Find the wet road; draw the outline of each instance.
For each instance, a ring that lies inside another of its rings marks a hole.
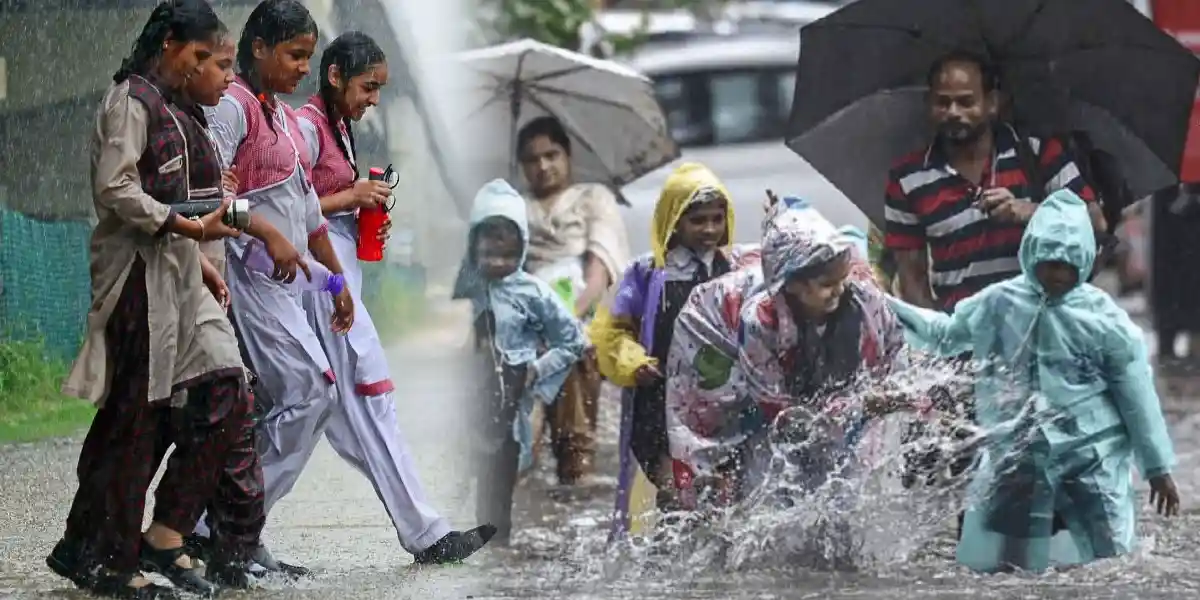
[[[458,567],[412,567],[412,557],[401,548],[386,513],[367,480],[344,464],[326,444],[321,444],[294,491],[277,506],[269,520],[265,538],[279,558],[292,558],[315,569],[319,576],[296,586],[272,585],[251,595],[256,598],[454,599],[474,596],[489,573],[479,561]],[[80,443],[79,439],[0,448],[0,598],[87,598],[45,567],[43,559],[60,535],[75,483],[73,470]],[[456,417],[461,397],[445,391],[454,389],[458,374],[448,353],[415,346],[398,349],[392,358],[398,386],[398,408],[403,430],[418,457],[419,469],[436,506],[441,507],[455,527],[472,527],[473,509],[469,488],[463,485],[468,466],[459,448],[464,442]]]
[[[295,558],[318,570],[317,578],[296,586],[274,585],[245,597],[280,598],[561,598],[579,600],[610,598],[736,598],[740,599],[809,598],[1171,598],[1194,597],[1200,589],[1200,511],[1192,511],[1170,524],[1144,515],[1141,532],[1147,539],[1145,551],[1131,558],[1034,579],[1014,576],[977,577],[950,567],[952,549],[949,521],[907,561],[856,574],[834,575],[783,569],[732,572],[713,564],[668,564],[647,572],[626,559],[604,555],[603,545],[612,495],[613,479],[601,476],[592,487],[569,494],[555,488],[549,476],[549,459],[519,490],[518,529],[511,549],[488,549],[464,566],[415,568],[398,543],[380,503],[364,479],[343,465],[327,446],[322,446],[295,491],[278,506],[268,525],[267,539],[279,557]],[[42,561],[58,536],[74,484],[72,472],[79,441],[75,440],[0,448],[0,598],[85,597],[46,569]],[[459,336],[450,335],[422,340],[393,352],[401,420],[431,494],[456,526],[472,526],[473,505],[458,417],[466,399],[457,392],[465,374],[454,366],[452,344]],[[1167,402],[1181,464],[1177,479],[1187,507],[1192,506],[1200,476],[1197,452],[1200,422],[1186,398],[1195,398],[1200,385],[1194,378],[1173,379]],[[599,460],[602,472],[615,472],[615,405],[605,404],[603,443]]]
[[[529,480],[522,492],[522,531],[515,536],[515,552],[509,565],[521,574],[504,577],[490,592],[497,597],[532,598],[565,592],[562,597],[577,599],[636,598],[640,599],[731,598],[760,600],[806,598],[930,599],[975,598],[1104,598],[1173,599],[1200,594],[1200,562],[1196,551],[1200,546],[1200,510],[1191,510],[1200,479],[1197,444],[1200,439],[1200,417],[1186,398],[1197,398],[1200,379],[1174,378],[1162,386],[1172,396],[1165,401],[1181,465],[1175,477],[1184,499],[1185,515],[1168,523],[1143,513],[1139,532],[1145,539],[1145,548],[1138,556],[1038,578],[1014,576],[976,576],[953,567],[953,521],[947,519],[908,561],[900,561],[857,574],[828,574],[776,568],[734,572],[705,560],[676,556],[671,564],[641,571],[627,560],[601,556],[612,499],[611,478],[569,503],[552,500],[559,492],[547,467]],[[601,468],[614,473],[616,410],[608,403],[606,450],[601,453]],[[903,533],[905,525],[896,522],[893,533]]]

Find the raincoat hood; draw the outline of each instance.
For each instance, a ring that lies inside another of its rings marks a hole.
[[[1020,245],[1019,258],[1022,271],[1026,279],[1041,295],[1045,293],[1035,274],[1035,268],[1038,263],[1050,261],[1061,261],[1069,263],[1078,269],[1080,282],[1086,281],[1091,274],[1096,256],[1096,240],[1086,203],[1070,190],[1065,189],[1056,192],[1043,201],[1034,214],[1027,227]]]
[[[521,235],[522,251],[518,266],[518,272],[524,266],[529,244],[529,228],[525,199],[504,179],[495,179],[482,187],[476,194],[469,221],[472,234],[483,221],[492,217],[499,217],[507,220],[516,225]],[[468,252],[468,257],[473,263],[473,252]]]
[[[866,257],[866,236],[855,227],[836,228],[806,200],[794,197],[784,197],[769,211],[764,223],[764,231],[762,247],[762,268],[766,284],[771,293],[777,293],[791,275],[809,266],[826,262],[853,248],[857,248],[862,258]]]
[[[710,189],[720,193],[726,200],[726,218],[727,230],[723,246],[728,246],[733,238],[734,218],[732,207],[732,199],[727,189],[712,171],[699,163],[684,163],[675,169],[664,185],[656,205],[651,226],[651,243],[655,268],[661,268],[665,265],[669,242],[679,220],[686,211],[694,197],[703,190]]]
[[[497,283],[512,282],[525,277],[523,267],[527,253],[529,240],[529,232],[525,201],[517,191],[503,179],[495,179],[482,187],[476,194],[469,218],[470,233],[468,237],[469,243],[454,287],[453,298],[458,299],[477,297],[482,294],[486,281],[478,272],[475,263],[473,244],[478,226],[485,220],[492,217],[501,217],[514,223],[520,232],[522,244],[522,250],[516,271]]]

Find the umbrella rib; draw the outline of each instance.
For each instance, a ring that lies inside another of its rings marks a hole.
[[[544,73],[525,81],[526,84],[544,81],[550,79],[568,76],[573,74],[595,69],[595,66],[585,65],[574,65],[569,68]]]
[[[530,78],[526,80],[521,80],[523,84],[528,84],[571,75],[577,73],[595,69],[595,66],[585,65],[572,65],[571,67],[541,74]],[[499,84],[511,79],[519,79],[519,75],[515,78],[502,75],[477,67],[476,72],[490,76]],[[532,52],[524,51],[518,57],[518,63],[522,62],[525,57]]]
[[[534,84],[527,87],[529,89],[548,94],[562,96],[578,100],[604,105],[612,108],[632,111],[631,107],[627,104],[622,103],[596,96],[591,96],[570,90],[538,84]]]
[[[492,105],[499,100],[507,99],[510,91],[500,88],[491,89],[491,96],[473,109],[467,112],[464,119],[469,119],[474,117]]]
[[[594,96],[589,96],[565,89],[537,84],[530,85],[526,84],[523,88],[524,95],[532,96],[536,93],[544,93],[550,95],[557,95],[585,102],[589,102],[606,106],[613,109],[632,114],[642,121],[646,121],[639,112],[629,105]],[[466,118],[472,118],[498,101],[510,98],[512,91],[512,81],[501,87],[497,87],[491,90],[491,96],[474,109],[467,113]],[[498,78],[497,83],[504,83]]]
[[[640,118],[640,114],[629,105],[565,90],[536,85],[525,87],[524,92],[528,94],[535,93],[544,93],[550,95],[557,95],[581,101],[594,103],[625,112],[631,113]],[[510,90],[500,89],[493,89],[490,97],[468,113],[465,118],[472,118],[499,100],[507,99],[510,95]]]
[[[896,25],[872,24],[848,23],[828,23],[816,21],[803,28],[811,31],[822,29],[838,30],[841,29],[878,29],[895,31],[907,34],[914,38],[926,39],[922,30],[912,27]]]
[[[615,108],[628,108],[627,105],[600,97],[581,94],[564,88],[546,85],[541,79],[520,80],[516,78],[503,76],[488,72],[481,71],[480,73],[490,76],[496,85],[493,91],[493,98],[488,100],[489,103],[499,95],[508,94],[514,82],[519,82],[526,89],[536,90],[551,94],[555,94],[605,105]]]
[[[1176,52],[1142,43],[1123,43],[1118,45],[1097,45],[1073,48],[1071,51],[1054,55],[1008,55],[1001,58],[1000,62],[1027,62],[1059,60],[1094,50],[1133,50],[1149,52],[1168,58],[1172,58],[1180,60],[1195,60],[1195,57],[1186,51]]]
[[[594,97],[584,95],[556,88],[548,88],[544,86],[533,86],[533,91],[545,93],[549,95],[555,95],[555,94],[585,102],[594,102],[634,116],[639,121],[648,125],[652,124],[643,114],[636,110],[632,106]]]
[[[521,105],[521,97],[528,94],[520,80],[526,58],[530,51],[523,51],[517,58],[515,77],[507,86],[509,92],[511,121],[509,135],[509,152],[513,153],[510,159],[509,171],[514,180],[518,169],[519,158],[517,145],[519,134],[518,127]]]
[[[1001,48],[1011,47],[1029,35],[1033,28],[1033,23],[1038,17],[1047,7],[1047,0],[1040,0],[1036,8],[1031,11],[1013,38],[1000,44]]]

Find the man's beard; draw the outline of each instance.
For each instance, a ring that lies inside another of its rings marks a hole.
[[[938,139],[953,146],[964,146],[972,144],[978,141],[991,126],[991,123],[986,121],[973,126],[960,122],[948,122],[940,124],[937,129],[937,133]]]

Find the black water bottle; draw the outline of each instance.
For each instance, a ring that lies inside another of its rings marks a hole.
[[[233,200],[223,216],[222,221],[225,225],[238,230],[243,230],[249,225],[250,219],[248,200],[239,198]],[[220,209],[223,200],[197,200],[172,205],[176,212],[185,218],[196,219]]]

